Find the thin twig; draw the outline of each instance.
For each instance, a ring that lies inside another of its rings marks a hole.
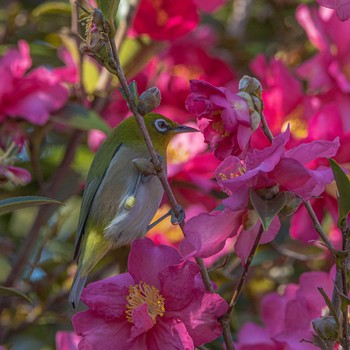
[[[334,257],[336,256],[336,251],[324,230],[323,229],[309,201],[304,201],[304,205],[310,216],[313,222],[315,230],[317,231],[320,237]]]
[[[230,315],[233,311],[238,299],[245,281],[252,261],[261,238],[264,231],[263,226],[261,225],[253,245],[248,256],[247,260],[244,265],[244,268],[241,275],[234,292],[230,302],[228,311],[226,312]]]
[[[99,77],[96,88],[96,96],[94,102],[94,110],[101,111],[104,107],[108,100],[109,96],[107,92],[112,82],[113,76],[106,68],[103,68]],[[114,40],[118,52],[126,38],[127,33],[133,21],[136,12],[141,0],[129,0],[129,8],[128,12],[124,18],[120,22],[117,29]]]
[[[345,349],[349,349],[349,333],[348,335],[349,330],[348,305],[342,311],[343,316],[342,319],[342,345]],[[347,271],[347,264],[348,256],[341,257],[341,262],[340,266],[342,283],[342,293],[346,296],[348,296],[348,292]],[[348,234],[349,228],[343,228],[342,231],[342,250],[348,252],[349,250],[349,245]],[[338,270],[338,263],[337,268]]]
[[[239,279],[233,294],[227,311],[225,315],[220,320],[223,326],[223,335],[227,349],[230,350],[234,350],[234,346],[232,340],[230,329],[230,324],[231,316],[236,304],[241,292],[249,270],[252,261],[261,238],[264,231],[262,224],[259,229],[259,230],[244,266],[242,273]]]

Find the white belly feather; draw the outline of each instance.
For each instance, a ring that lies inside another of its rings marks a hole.
[[[163,188],[157,176],[147,176],[149,177],[143,178],[136,193],[136,204],[130,209],[125,209],[123,201],[118,212],[104,231],[106,238],[112,239],[116,242],[116,247],[122,246],[137,238],[144,236],[147,228],[159,207],[163,194]]]

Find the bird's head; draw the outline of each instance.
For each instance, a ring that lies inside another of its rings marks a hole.
[[[177,123],[160,114],[153,113],[149,113],[144,116],[144,121],[149,134],[156,151],[159,153],[165,153],[167,147],[171,139],[176,135],[180,133],[194,132],[198,132],[198,130],[194,128],[187,126],[180,125]],[[131,117],[124,121],[123,123],[127,129],[128,133],[132,139],[133,143],[137,143],[144,144],[144,140],[134,117]],[[132,131],[132,134],[129,132]]]

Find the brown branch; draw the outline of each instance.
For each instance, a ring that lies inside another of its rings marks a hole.
[[[257,236],[251,249],[246,262],[245,261],[244,267],[235,289],[233,294],[227,311],[225,315],[221,318],[221,322],[223,326],[223,334],[225,341],[226,346],[228,350],[234,350],[234,346],[232,340],[230,329],[230,324],[231,316],[241,292],[249,270],[252,261],[261,238],[264,231],[263,226],[261,225],[258,232]]]
[[[129,10],[125,17],[121,21],[118,26],[114,39],[117,51],[119,51],[122,45],[126,38],[127,33],[133,21],[136,12],[141,0],[130,0],[128,6],[129,4]],[[94,102],[94,110],[101,111],[104,107],[108,100],[109,96],[106,92],[111,84],[112,83],[113,75],[105,68],[103,68],[100,75],[99,79],[97,83],[96,91],[96,95]]]

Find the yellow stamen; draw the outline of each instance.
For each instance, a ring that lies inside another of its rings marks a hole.
[[[164,304],[165,300],[161,295],[156,287],[147,284],[143,282],[139,282],[139,284],[130,286],[129,289],[129,293],[126,299],[128,303],[126,306],[126,318],[128,322],[133,323],[132,312],[134,309],[146,303],[148,307],[148,314],[152,319],[155,325],[157,316],[163,317],[165,310]]]

